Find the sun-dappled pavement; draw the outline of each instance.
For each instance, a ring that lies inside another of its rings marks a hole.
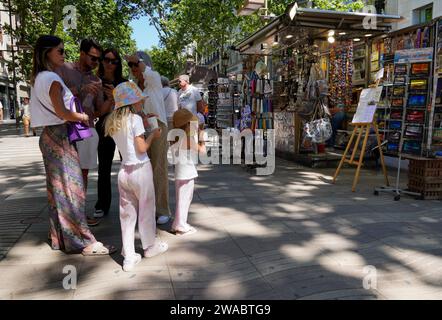
[[[159,236],[170,244],[167,254],[142,261],[133,272],[126,273],[121,270],[122,259],[119,253],[102,257],[84,257],[51,250],[46,240],[48,231],[45,177],[37,137],[24,138],[18,135],[15,126],[0,125],[0,299],[404,299],[442,299],[442,209],[440,201],[420,201],[405,197],[398,203],[389,195],[373,196],[373,188],[382,184],[382,173],[364,169],[357,193],[351,193],[352,169],[345,169],[336,186],[331,184],[333,169],[309,169],[278,158],[276,172],[271,176],[254,176],[237,165],[201,166],[189,220],[199,231],[187,237],[178,237],[168,232],[169,224],[159,229]],[[93,229],[98,240],[121,247],[116,174],[120,164],[116,157],[113,170],[113,200],[111,214]],[[92,172],[87,204],[88,210],[92,210],[96,199],[96,172]],[[78,277],[75,289],[65,290],[62,282],[68,274],[74,269]],[[170,181],[172,206],[174,201],[173,175],[171,170]]]

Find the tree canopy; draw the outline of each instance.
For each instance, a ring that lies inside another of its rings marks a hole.
[[[121,10],[117,2],[113,0],[37,0],[31,1],[19,0],[11,0],[11,10],[19,16],[19,24],[15,30],[8,25],[10,21],[4,22],[3,29],[20,41],[33,46],[40,35],[47,34],[56,35],[63,39],[68,61],[73,61],[79,58],[79,44],[82,39],[88,37],[94,38],[104,47],[115,47],[123,54],[131,52],[136,49],[135,41],[131,39],[132,30],[129,25],[131,18],[130,12]],[[9,67],[19,68],[24,79],[29,79],[32,62],[32,50],[22,50],[18,52],[18,56],[15,67],[9,61]],[[77,15],[76,28],[64,29],[64,19],[63,8],[69,5],[75,6]],[[4,6],[8,5],[8,0],[1,0]]]

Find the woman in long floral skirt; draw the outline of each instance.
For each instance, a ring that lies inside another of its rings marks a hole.
[[[31,80],[31,116],[33,120],[32,127],[44,127],[40,140],[40,147],[43,157],[46,173],[49,207],[49,212],[51,247],[55,250],[61,250],[67,253],[81,253],[85,255],[105,255],[115,252],[115,248],[106,246],[97,241],[87,225],[85,210],[85,190],[77,152],[74,145],[69,142],[67,131],[67,121],[71,121],[88,123],[88,114],[73,112],[69,110],[70,105],[73,94],[66,86],[60,77],[52,71],[64,64],[64,45],[60,38],[53,36],[41,36],[37,41],[34,52],[33,69]]]

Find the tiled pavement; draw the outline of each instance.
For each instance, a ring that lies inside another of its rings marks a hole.
[[[118,253],[110,257],[84,257],[80,255],[67,255],[50,249],[46,242],[47,220],[44,174],[37,138],[25,138],[15,135],[15,128],[0,127],[0,299],[407,299],[442,299],[442,209],[440,201],[418,201],[407,197],[395,203],[390,195],[373,196],[373,187],[382,183],[382,174],[374,171],[364,171],[357,193],[351,194],[352,170],[346,169],[336,186],[330,184],[333,169],[309,169],[278,159],[274,176],[264,177],[254,176],[237,166],[205,166],[201,167],[189,221],[198,228],[199,232],[189,237],[177,237],[167,232],[168,226],[159,231],[160,237],[169,242],[170,250],[162,256],[144,260],[133,273],[124,273],[121,269],[122,259]],[[121,247],[117,203],[116,178],[119,162],[115,161],[113,174],[114,200],[111,215],[93,230],[99,240]],[[64,290],[62,286],[65,266],[75,266],[78,276],[76,290]],[[87,209],[92,210],[96,197],[96,173],[92,172]],[[171,180],[171,200],[174,204],[173,185]]]

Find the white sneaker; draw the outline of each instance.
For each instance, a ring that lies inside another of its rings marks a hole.
[[[137,253],[135,256],[129,259],[124,259],[123,265],[123,269],[125,272],[129,272],[133,270],[135,266],[141,262],[142,258],[142,256],[141,255]]]
[[[103,218],[104,216],[104,211],[100,209],[96,209],[93,216],[95,218]]]
[[[159,217],[158,216],[157,223],[157,224],[162,225],[168,223],[170,219],[170,216],[166,216],[164,215]]]
[[[145,250],[144,256],[147,258],[150,258],[163,253],[167,251],[168,249],[168,244],[165,242],[157,238],[154,245]]]

